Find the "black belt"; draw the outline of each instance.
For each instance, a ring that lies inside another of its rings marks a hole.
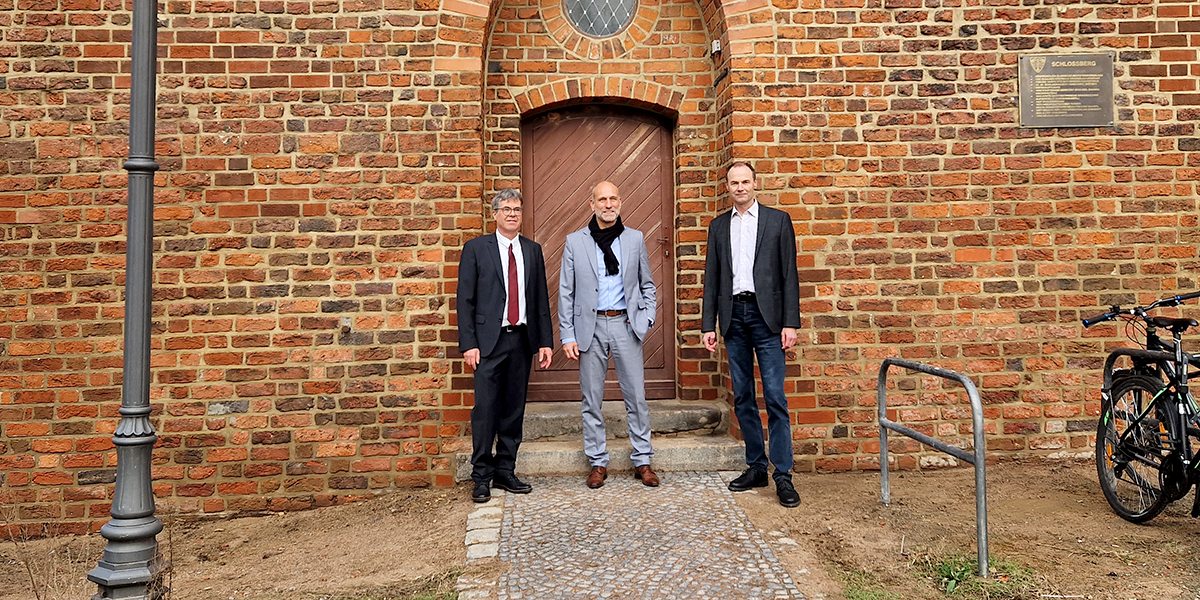
[[[501,327],[501,332],[506,333],[511,333],[524,331],[526,329],[526,325],[507,325]]]
[[[755,293],[751,292],[741,292],[732,296],[732,299],[736,302],[755,302],[756,298]]]
[[[627,310],[623,309],[618,310],[598,310],[596,311],[598,315],[609,317],[615,317],[627,314]]]

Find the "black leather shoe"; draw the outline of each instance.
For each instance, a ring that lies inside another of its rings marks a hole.
[[[747,491],[753,488],[768,486],[767,471],[751,467],[746,470],[739,476],[728,484],[728,490],[735,492]]]
[[[502,489],[517,494],[526,494],[532,492],[532,486],[520,480],[513,474],[497,474],[492,483],[492,487]]]
[[[778,497],[781,505],[785,507],[792,508],[799,506],[801,502],[800,496],[795,489],[793,484],[790,478],[784,478],[780,477],[775,479],[775,484]]]
[[[491,499],[490,488],[489,484],[485,482],[476,482],[473,489],[472,496],[472,500],[477,503],[482,503],[487,502]]]

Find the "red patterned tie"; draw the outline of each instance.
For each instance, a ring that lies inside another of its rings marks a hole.
[[[508,261],[508,304],[507,317],[510,325],[516,325],[519,319],[519,290],[516,260],[513,248],[513,244],[509,244]]]

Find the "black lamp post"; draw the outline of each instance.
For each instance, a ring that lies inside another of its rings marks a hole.
[[[102,527],[101,534],[107,541],[103,556],[87,578],[100,586],[93,600],[112,599],[155,598],[161,595],[160,575],[167,566],[158,551],[156,536],[164,526],[156,516],[150,470],[153,448],[158,436],[149,418],[150,350],[154,173],[159,168],[154,158],[157,43],[157,0],[133,0],[130,100],[130,156],[123,166],[128,172],[128,198],[123,369],[121,419],[113,437],[118,463],[110,521]]]

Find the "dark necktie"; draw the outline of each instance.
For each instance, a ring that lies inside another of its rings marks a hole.
[[[512,244],[509,244],[507,277],[508,275],[508,305],[507,316],[509,325],[516,325],[519,319],[519,292],[516,260]]]

